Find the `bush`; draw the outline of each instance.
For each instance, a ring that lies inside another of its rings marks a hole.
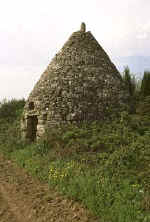
[[[0,108],[0,148],[5,154],[10,155],[10,153],[17,149],[22,149],[27,145],[21,140],[20,129],[20,117],[24,107],[25,101],[24,99],[20,100],[16,100],[14,99],[10,101],[7,101],[5,100],[1,103]]]
[[[150,96],[146,96],[146,97],[142,99],[142,100],[139,104],[137,108],[137,113],[141,116],[149,116],[150,110]]]
[[[149,222],[150,218],[150,175],[150,147],[149,143],[150,133],[150,125],[144,125],[148,122],[142,118],[148,118],[148,115],[130,115],[126,112],[122,112],[119,118],[109,122],[94,123],[87,125],[78,126],[70,125],[66,127],[56,128],[50,130],[46,132],[42,139],[35,143],[27,144],[20,140],[19,121],[20,113],[12,123],[1,118],[0,137],[0,150],[16,161],[19,165],[27,170],[34,176],[49,183],[49,185],[65,195],[81,202],[91,211],[100,218],[102,222],[112,221],[113,222]]]
[[[4,99],[2,103],[0,103],[0,120],[4,120],[10,122],[15,121],[13,120],[17,120],[15,119],[20,116],[22,112],[22,110],[25,104],[25,100],[23,99],[19,100],[13,99],[9,101],[5,100]]]

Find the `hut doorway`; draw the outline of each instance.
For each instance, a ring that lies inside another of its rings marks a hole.
[[[28,116],[27,119],[27,136],[26,136],[28,140],[32,142],[36,140],[36,136],[37,130],[38,119],[36,115],[32,116]]]

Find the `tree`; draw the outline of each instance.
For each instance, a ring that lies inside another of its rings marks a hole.
[[[144,74],[141,85],[141,93],[142,97],[145,97],[150,95],[150,71],[144,71]]]
[[[131,113],[135,113],[135,108],[136,100],[135,96],[136,98],[135,94],[136,88],[136,81],[135,76],[130,73],[130,70],[128,66],[126,66],[123,73],[123,80],[127,89],[127,90],[129,94],[129,104],[130,108],[129,112]]]
[[[136,82],[135,78],[130,72],[130,70],[128,66],[126,66],[123,73],[123,79],[124,81],[130,96],[133,96],[135,92],[136,86]]]

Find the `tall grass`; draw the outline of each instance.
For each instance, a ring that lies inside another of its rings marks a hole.
[[[148,125],[149,117],[145,119],[139,115],[129,115],[124,111],[119,118],[111,122],[94,123],[90,125],[85,125],[78,127],[73,125],[59,129],[56,128],[49,131],[37,143],[27,144],[20,140],[19,133],[19,123],[17,119],[13,125],[5,122],[1,126],[6,129],[0,134],[3,140],[0,144],[1,151],[17,162],[19,166],[23,167],[33,175],[48,183],[50,187],[56,189],[61,193],[82,203],[94,214],[99,217],[101,222],[149,222],[150,220],[150,147],[149,141],[150,135],[150,125]]]

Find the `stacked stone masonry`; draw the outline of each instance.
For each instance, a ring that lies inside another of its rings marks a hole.
[[[128,96],[126,91],[120,74],[105,52],[91,33],[85,31],[85,24],[81,24],[81,30],[74,33],[71,36],[60,51],[56,55],[46,69],[30,94],[25,106],[21,124],[22,132],[23,137],[33,140],[36,138],[41,137],[45,131],[45,127],[53,127],[56,125],[72,123],[78,124],[84,122],[98,121],[109,117],[110,113],[119,111],[126,102]]]

